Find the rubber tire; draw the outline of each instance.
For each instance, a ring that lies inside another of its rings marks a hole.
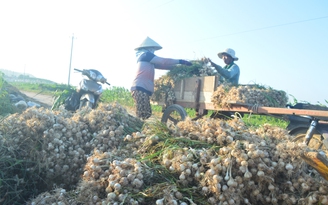
[[[309,147],[316,150],[321,149],[327,151],[328,151],[326,147],[324,146],[322,142],[323,138],[318,132],[315,132],[313,136],[309,142],[308,147]],[[294,136],[295,136],[292,141],[302,143],[304,141],[307,130],[308,129],[301,129],[292,134]]]
[[[178,122],[186,120],[187,114],[184,108],[181,106],[177,104],[172,104],[174,105],[171,105],[165,109],[161,119],[162,124],[163,123],[168,123],[170,119],[172,122],[176,125]],[[175,112],[179,115],[176,118],[170,115]]]

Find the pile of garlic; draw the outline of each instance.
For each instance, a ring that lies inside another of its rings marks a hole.
[[[270,107],[285,107],[288,102],[288,97],[285,91],[277,90],[270,88],[266,88],[256,85],[240,85],[234,86],[227,84],[220,84],[216,89],[212,95],[211,101],[216,108],[224,107],[229,106],[229,102],[234,101],[241,103],[246,103],[246,104]]]
[[[200,150],[186,149],[182,157],[174,157],[170,159],[171,163],[167,163],[167,159],[163,159],[163,164],[179,164],[180,166],[174,166],[181,174],[183,180],[182,183],[191,185],[197,181],[201,186],[201,192],[208,197],[209,204],[312,204],[320,202],[322,204],[328,204],[327,189],[328,182],[321,178],[312,170],[308,166],[299,156],[305,149],[304,145],[300,145],[291,141],[291,136],[284,130],[267,125],[260,129],[251,131],[242,130],[243,125],[238,118],[226,122],[209,119],[195,122],[191,121],[180,122],[178,126],[180,129],[176,130],[176,134],[179,136],[211,142],[221,147],[218,151],[208,150]]]
[[[6,154],[12,158],[29,161],[22,173],[16,173],[16,188],[23,193],[31,193],[31,190],[26,190],[28,184],[38,187],[40,191],[33,194],[26,204],[31,205],[49,204],[53,205],[108,204],[129,204],[133,205],[154,204],[158,205],[167,204],[185,205],[190,204],[328,204],[328,182],[300,158],[300,154],[307,148],[302,145],[294,143],[286,130],[266,125],[256,129],[247,128],[241,119],[236,118],[226,121],[218,119],[202,118],[195,121],[188,119],[169,128],[158,122],[151,121],[144,124],[142,130],[130,132],[140,121],[129,115],[125,109],[116,104],[112,105],[101,104],[99,108],[92,110],[87,109],[72,113],[64,110],[52,111],[34,108],[28,109],[23,113],[8,117],[2,123],[0,130],[1,149],[6,149]],[[7,170],[2,167],[2,174]],[[1,190],[1,194],[6,192]]]
[[[0,163],[4,168],[2,169],[4,186],[0,186],[0,193],[4,193],[8,192],[13,193],[13,197],[17,198],[14,190],[20,191],[24,197],[27,193],[48,190],[58,187],[69,189],[75,188],[77,183],[80,181],[88,156],[93,154],[94,149],[105,151],[119,148],[122,144],[124,135],[135,130],[140,130],[143,123],[139,120],[129,115],[126,109],[117,104],[110,105],[100,104],[96,110],[86,109],[73,113],[63,109],[52,111],[48,109],[32,107],[21,113],[13,114],[2,120],[0,128],[0,153],[4,157],[0,158]],[[11,196],[5,197],[9,200]]]
[[[164,102],[168,104],[173,104],[173,103],[176,99],[173,89],[174,87],[174,80],[168,76],[166,75],[165,75],[155,80],[154,85],[154,92],[152,96],[151,97],[151,101],[158,102]]]

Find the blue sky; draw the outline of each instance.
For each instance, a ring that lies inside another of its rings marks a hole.
[[[108,79],[112,86],[130,87],[135,71],[134,48],[148,35],[164,48],[156,52],[157,56],[193,60],[208,57],[221,66],[225,64],[217,57],[217,53],[229,47],[235,49],[241,71],[240,84],[258,84],[285,91],[290,95],[290,101],[302,101],[326,104],[328,81],[328,1],[324,0],[307,1],[303,0],[278,0],[274,1],[252,0],[247,1],[243,0],[228,1],[214,0],[98,0],[91,1],[79,0],[59,0],[55,1],[33,0],[1,0],[0,5],[0,24],[1,28],[0,49],[0,68],[26,73],[60,83],[68,83],[68,78],[72,37],[74,35],[71,67],[80,69],[91,68],[100,70]],[[70,84],[77,85],[81,75],[71,71]],[[157,70],[156,77],[166,73]]]

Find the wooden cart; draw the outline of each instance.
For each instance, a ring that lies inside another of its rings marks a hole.
[[[229,102],[229,106],[217,108],[214,105],[211,101],[212,95],[218,86],[218,76],[207,76],[203,77],[197,77],[187,78],[177,82],[176,83],[173,90],[176,98],[174,104],[168,106],[163,102],[151,102],[157,105],[161,105],[165,107],[161,121],[164,123],[171,121],[174,123],[183,120],[188,116],[184,108],[194,108],[197,112],[197,118],[201,117],[207,114],[209,110],[216,111],[223,113],[248,113],[277,116],[288,115],[311,116],[316,117],[322,120],[328,120],[328,110],[319,110],[297,109],[284,108],[270,107],[266,107],[236,102]]]

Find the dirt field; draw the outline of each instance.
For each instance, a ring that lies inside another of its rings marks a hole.
[[[23,94],[27,96],[29,100],[39,104],[42,106],[49,108],[51,108],[51,107],[53,103],[53,96],[41,94],[35,93],[33,92],[21,91],[19,91]]]

